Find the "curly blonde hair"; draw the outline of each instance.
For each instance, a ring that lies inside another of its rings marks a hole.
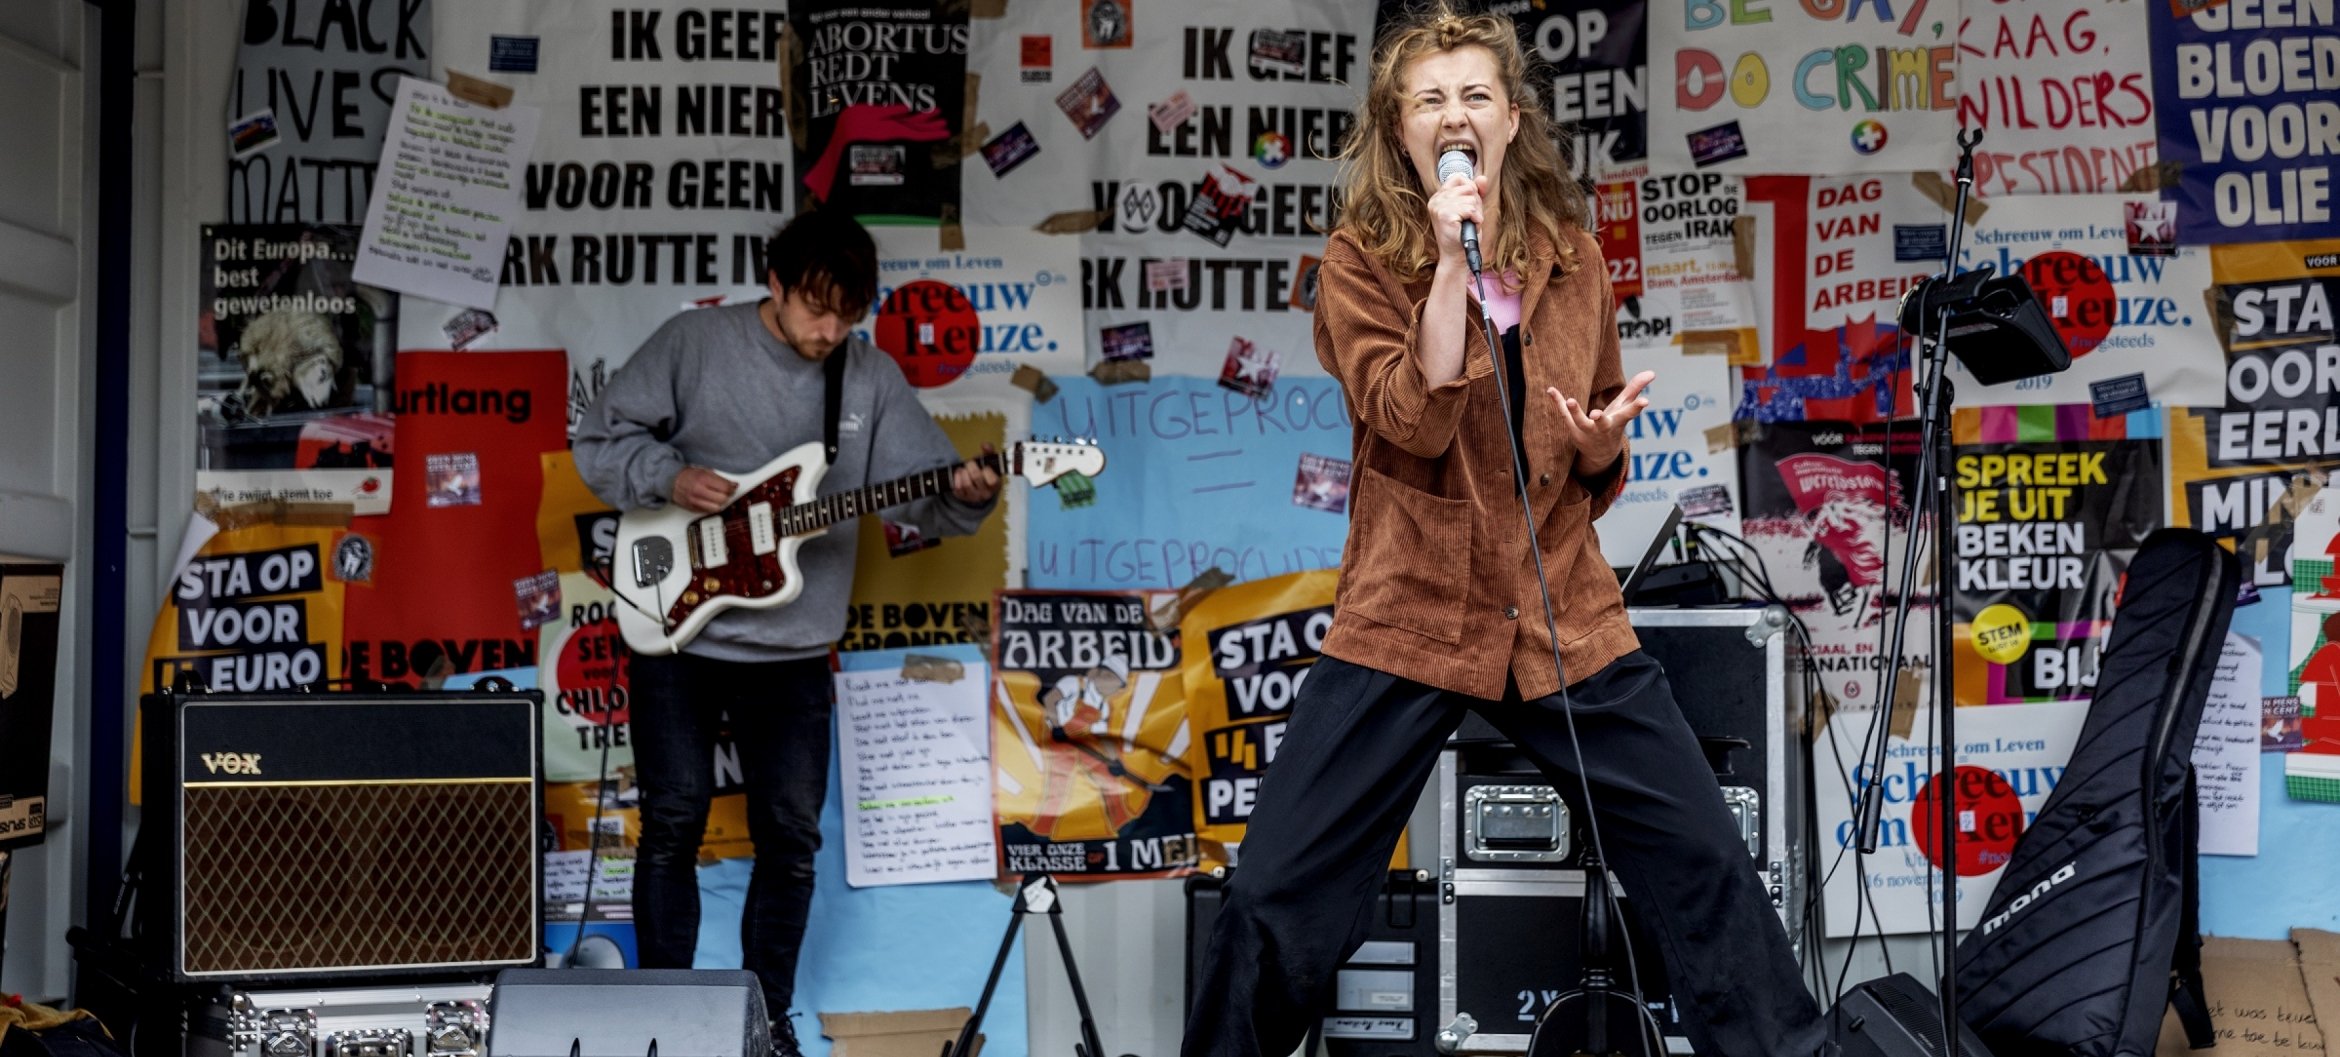
[[[1371,253],[1409,283],[1429,273],[1436,261],[1436,246],[1425,204],[1436,188],[1423,188],[1398,132],[1406,98],[1401,78],[1411,63],[1425,55],[1472,46],[1483,47],[1493,55],[1503,92],[1519,109],[1519,128],[1506,153],[1498,194],[1502,206],[1485,260],[1491,271],[1527,274],[1530,231],[1541,231],[1552,243],[1563,271],[1576,267],[1574,247],[1564,232],[1589,226],[1588,196],[1572,175],[1558,143],[1559,128],[1543,111],[1539,97],[1529,88],[1529,64],[1510,19],[1488,14],[1460,15],[1442,0],[1388,27],[1375,49],[1368,86],[1358,105],[1355,129],[1338,156],[1344,164],[1344,226]]]

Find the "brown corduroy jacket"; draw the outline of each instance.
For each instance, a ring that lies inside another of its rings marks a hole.
[[[1483,700],[1501,698],[1509,675],[1529,701],[1558,691],[1533,562],[1514,484],[1510,443],[1493,361],[1475,319],[1467,329],[1464,376],[1429,388],[1417,364],[1416,336],[1430,281],[1403,283],[1343,230],[1334,232],[1320,264],[1314,338],[1319,359],[1341,382],[1354,426],[1350,521],[1326,655]],[[1588,677],[1638,647],[1613,573],[1600,552],[1593,525],[1622,489],[1629,457],[1589,479],[1575,472],[1576,451],[1545,388],[1554,387],[1594,408],[1606,405],[1623,387],[1612,290],[1595,240],[1571,229],[1576,266],[1563,272],[1548,240],[1536,239],[1521,299],[1521,339],[1526,382],[1524,444],[1531,502],[1552,597],[1567,682]]]

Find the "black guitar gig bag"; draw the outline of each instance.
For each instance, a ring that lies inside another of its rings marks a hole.
[[[1979,922],[1958,947],[1958,1013],[1997,1057],[2151,1057],[2166,1009],[2175,1006],[2193,1048],[2213,1043],[2201,985],[2197,879],[2197,813],[2191,751],[2239,591],[2236,559],[2200,531],[2163,528],[2146,538],[2127,569],[2089,711],[2068,766],[2031,827],[2021,835]]]

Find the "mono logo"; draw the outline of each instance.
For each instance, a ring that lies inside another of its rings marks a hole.
[[[2014,915],[2032,905],[2058,885],[2076,876],[2076,862],[2068,862],[2048,877],[2035,884],[2031,890],[2015,898],[2006,910],[1984,921],[1981,927],[1983,934],[1987,935],[2008,923]]]

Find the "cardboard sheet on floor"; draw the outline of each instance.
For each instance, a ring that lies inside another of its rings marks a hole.
[[[2324,1052],[2324,1043],[2302,974],[2299,952],[2289,940],[2253,940],[2206,936],[2202,952],[2204,985],[2215,1032],[2217,1057],[2293,1057]],[[2165,1015],[2155,1057],[2184,1057],[2193,1053],[2174,1014]]]

